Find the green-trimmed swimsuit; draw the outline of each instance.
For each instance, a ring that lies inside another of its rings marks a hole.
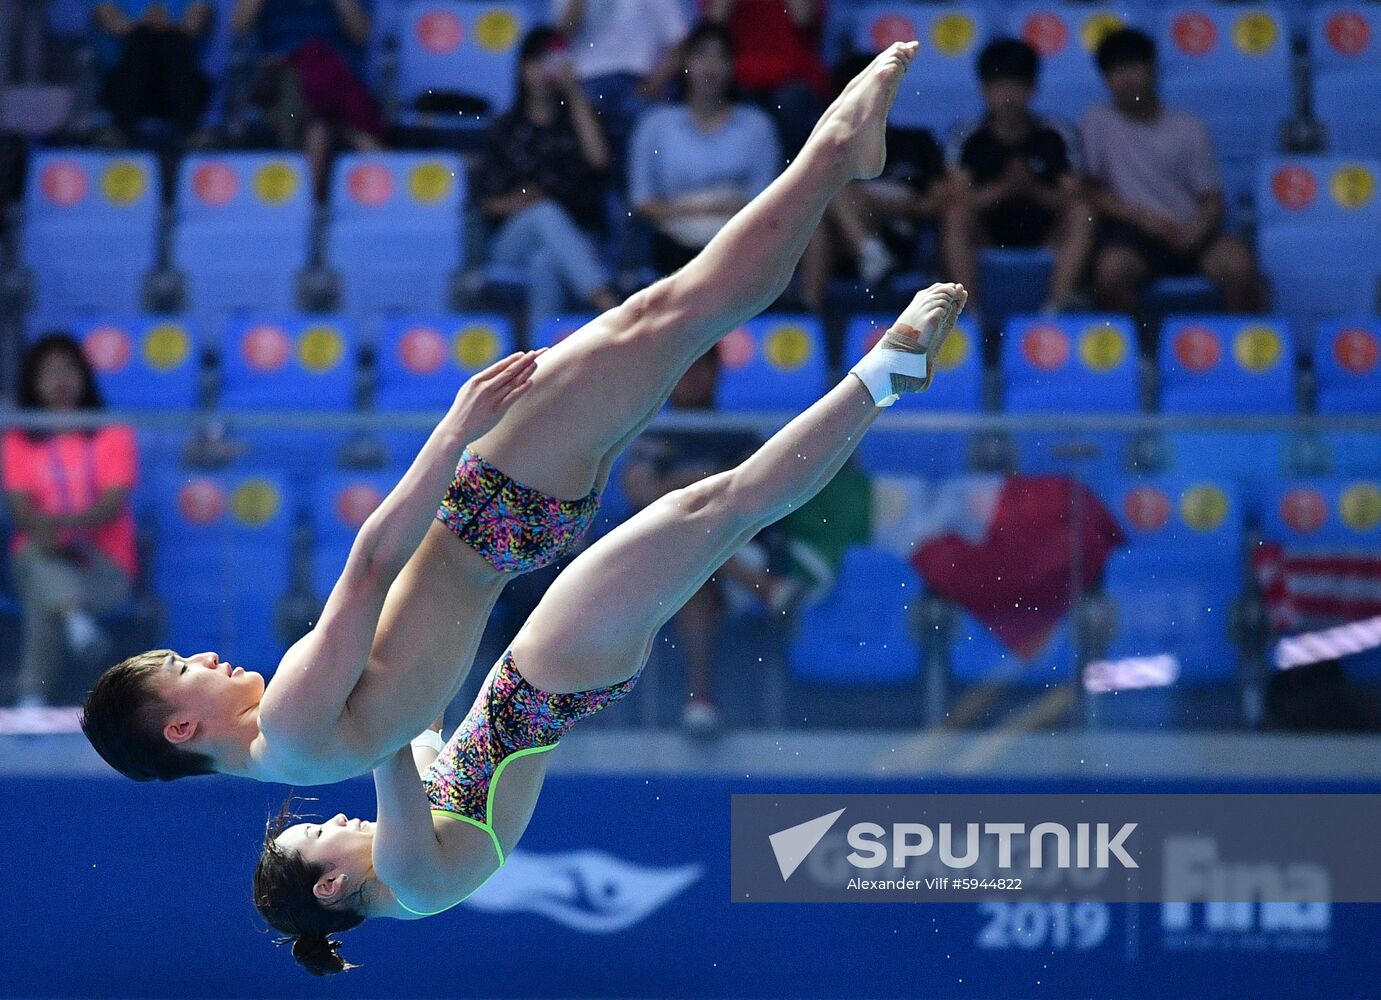
[[[489,835],[501,867],[506,861],[505,851],[491,823],[495,793],[501,776],[508,763],[516,758],[552,750],[575,723],[630,693],[639,674],[613,686],[574,693],[551,693],[534,688],[521,675],[511,654],[506,652],[489,674],[468,714],[422,778],[434,814],[478,827]],[[435,915],[411,909],[399,901],[405,910],[420,916]]]

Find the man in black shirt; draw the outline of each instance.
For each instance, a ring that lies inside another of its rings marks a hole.
[[[829,281],[837,269],[854,271],[866,287],[876,288],[890,273],[912,262],[923,226],[938,222],[950,183],[942,148],[928,130],[889,127],[886,132],[887,162],[883,173],[875,179],[851,183],[833,199],[801,263],[802,297],[808,307],[817,312],[822,309]],[[834,72],[836,93],[870,60],[867,56],[844,58]]]
[[[946,260],[951,277],[979,298],[977,253],[979,246],[1018,247],[1050,246],[1056,254],[1056,266],[1044,307],[1050,312],[1066,308],[1073,296],[1091,251],[1094,228],[1070,162],[1067,145],[1060,132],[1032,114],[1030,107],[1040,63],[1036,51],[1024,41],[1004,37],[988,44],[979,56],[978,70],[988,114],[962,140],[954,196],[948,203],[943,229]]]

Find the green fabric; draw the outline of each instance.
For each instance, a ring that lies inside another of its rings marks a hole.
[[[872,486],[870,477],[863,472],[847,468],[838,473],[813,499],[781,521],[781,527],[788,541],[805,543],[835,570],[839,567],[846,549],[853,545],[868,544],[872,534]],[[793,565],[793,573],[805,568]]]

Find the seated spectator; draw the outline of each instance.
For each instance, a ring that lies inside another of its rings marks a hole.
[[[958,179],[946,211],[945,254],[951,277],[969,289],[970,300],[979,299],[978,248],[982,246],[1013,247],[1051,246],[1057,260],[1044,308],[1047,312],[1065,309],[1073,299],[1091,251],[1094,228],[1062,134],[1029,110],[1040,69],[1036,50],[1022,40],[1003,38],[988,44],[980,55],[977,68],[988,114],[963,138],[959,156]]]
[[[368,0],[237,0],[231,14],[231,27],[238,36],[254,31],[261,62],[254,85],[254,100],[264,108],[282,147],[303,149],[312,169],[318,198],[324,197],[330,158],[338,143],[362,153],[382,148],[383,123],[376,103],[362,79],[364,48],[372,29]]]
[[[786,598],[787,577],[767,575],[765,550],[750,543],[701,588],[671,621],[688,673],[688,696],[681,722],[690,731],[704,734],[717,730],[721,718],[714,702],[712,669],[715,641],[727,609],[729,585],[737,588],[738,595],[753,595],[768,603]],[[656,431],[642,435],[630,448],[630,460],[624,475],[624,488],[636,512],[667,493],[734,466],[757,447],[758,438],[750,432]],[[712,349],[689,368],[673,390],[669,403],[673,409],[687,411],[713,410],[719,357]]]
[[[830,278],[839,273],[853,272],[865,286],[876,289],[891,272],[915,262],[922,227],[937,221],[948,199],[949,181],[941,148],[929,130],[888,127],[886,137],[888,153],[885,171],[876,179],[851,183],[832,201],[801,263],[801,296],[807,308],[820,313],[824,306]],[[836,93],[871,61],[867,55],[843,59],[834,73]]]
[[[675,271],[690,261],[738,210],[769,185],[780,168],[779,146],[772,120],[757,108],[733,101],[733,43],[725,29],[704,23],[693,30],[683,46],[684,60],[683,88],[680,104],[649,110],[635,128],[629,159],[629,200],[635,211],[651,222],[655,230],[653,252],[655,266],[662,275]]]
[[[497,119],[488,131],[472,187],[484,214],[499,226],[489,248],[493,262],[524,268],[528,282],[528,318],[530,330],[561,309],[568,292],[602,313],[617,304],[607,270],[598,253],[592,234],[600,228],[603,217],[603,175],[610,161],[603,135],[560,36],[549,28],[535,28],[523,42],[519,58],[518,98],[514,109]]]
[[[104,653],[107,640],[94,617],[112,611],[129,597],[136,568],[135,528],[127,498],[137,479],[135,439],[130,427],[109,426],[95,430],[45,432],[10,429],[4,437],[3,482],[18,530],[12,542],[12,573],[23,608],[23,648],[17,694],[20,707],[46,705],[68,652],[88,661]],[[75,340],[63,333],[46,336],[30,347],[22,360],[18,400],[21,410],[56,413],[103,408],[91,367]]]
[[[821,55],[826,0],[700,0],[704,20],[727,28],[736,50],[735,73],[738,84],[774,118],[786,154],[793,157],[804,144],[821,112],[831,80]]]
[[[211,27],[213,12],[206,0],[106,0],[95,7],[91,18],[103,42],[110,65],[104,79],[103,104],[113,117],[113,127],[103,138],[103,144],[126,146],[142,120],[154,119],[166,122],[183,138],[195,128],[205,109],[212,88],[199,64],[200,48]]]
[[[576,74],[590,99],[611,148],[615,168],[621,173],[626,163],[627,143],[634,124],[651,100],[660,99],[678,65],[677,49],[689,30],[681,0],[553,0],[553,16],[558,28],[570,38]]]
[[[1140,287],[1151,277],[1204,274],[1220,286],[1227,312],[1256,312],[1262,305],[1262,284],[1253,255],[1242,241],[1224,231],[1225,205],[1218,163],[1206,127],[1189,113],[1163,107],[1158,100],[1155,44],[1150,37],[1132,28],[1111,32],[1098,47],[1096,60],[1112,99],[1111,106],[1095,106],[1086,113],[1080,127],[1085,172],[1092,187],[1091,199],[1100,219],[1094,267],[1095,295],[1100,308],[1127,313],[1136,312]]]

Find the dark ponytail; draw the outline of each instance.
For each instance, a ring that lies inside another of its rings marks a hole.
[[[341,942],[329,935],[352,929],[364,921],[363,913],[345,906],[327,908],[314,896],[313,887],[325,871],[324,866],[307,864],[298,853],[282,849],[276,842],[278,835],[299,817],[292,812],[293,797],[291,793],[279,811],[267,824],[261,855],[254,872],[253,897],[256,908],[268,923],[286,936],[277,940],[278,945],[290,943],[293,958],[314,976],[326,976],[358,967],[346,961],[339,953]]]
[[[339,953],[341,942],[335,939],[330,939],[324,934],[314,933],[283,940],[291,940],[293,958],[310,973],[316,976],[325,976],[342,972],[358,966],[345,961]]]

